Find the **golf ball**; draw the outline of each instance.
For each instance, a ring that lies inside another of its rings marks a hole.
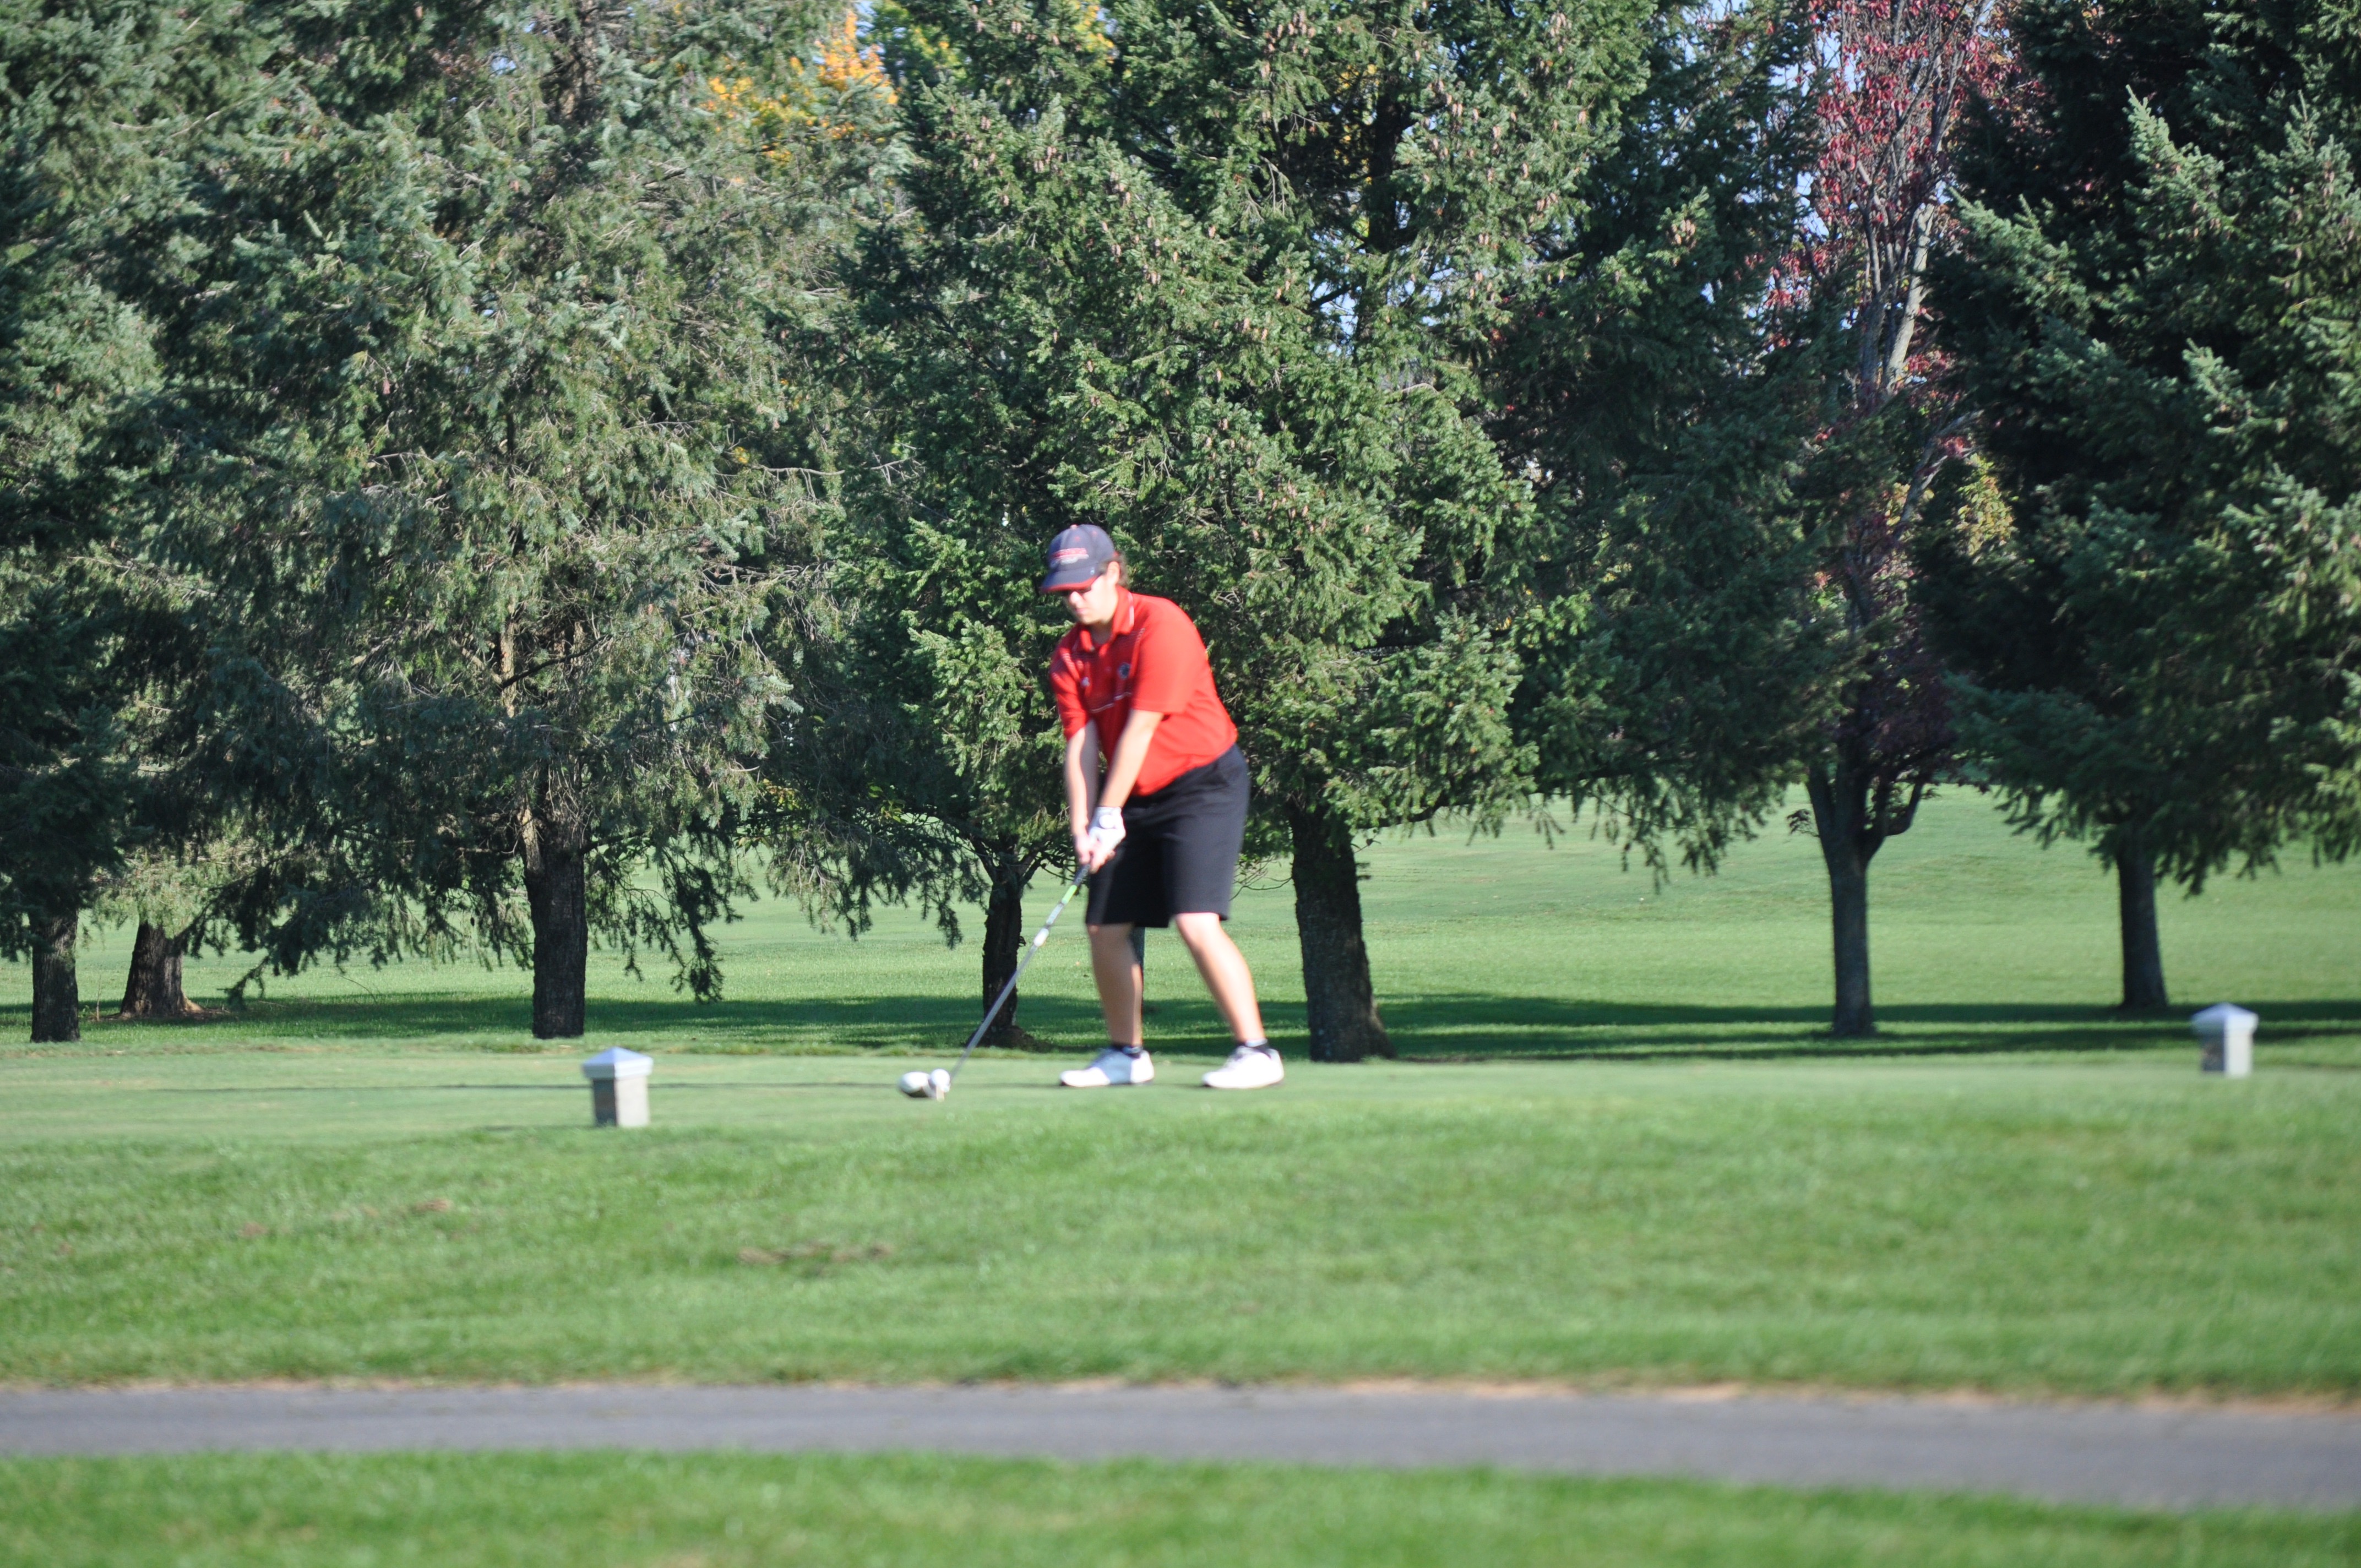
[[[928,1077],[928,1087],[931,1097],[937,1100],[945,1099],[951,1081],[949,1070],[937,1069]]]

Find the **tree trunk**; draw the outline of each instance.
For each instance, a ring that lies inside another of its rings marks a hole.
[[[533,1031],[536,1039],[579,1038],[585,1032],[588,938],[585,851],[580,832],[537,817],[528,821],[524,842],[524,878],[534,934]]]
[[[181,1018],[198,1011],[189,1003],[183,988],[183,961],[186,938],[168,935],[164,929],[143,920],[138,926],[120,1014],[128,1018]]]
[[[1016,855],[1003,855],[994,859],[987,905],[983,946],[982,1006],[987,1009],[1014,973],[1023,955],[1023,919],[1024,868]],[[989,1047],[1018,1043],[1016,1022],[1020,995],[1013,991],[994,1020],[982,1043]]]
[[[2118,881],[2123,992],[2122,1008],[2126,1011],[2169,1008],[2157,916],[2154,861],[2142,832],[2129,828],[2120,835],[2113,856]]]
[[[62,1043],[79,1041],[79,997],[75,954],[79,911],[39,922],[35,928],[32,954],[33,999],[30,1038],[33,1043]]]
[[[1395,1054],[1375,1003],[1363,933],[1356,860],[1349,825],[1328,812],[1287,808],[1293,843],[1292,870],[1312,1060],[1345,1062]]]
[[[1872,999],[1868,913],[1868,869],[1878,844],[1868,830],[1868,784],[1858,773],[1840,762],[1832,768],[1814,767],[1807,775],[1807,787],[1813,805],[1814,825],[1829,880],[1835,997],[1830,1033],[1839,1038],[1872,1036],[1876,1033]]]

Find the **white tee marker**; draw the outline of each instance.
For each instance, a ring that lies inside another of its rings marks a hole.
[[[653,1058],[623,1047],[612,1047],[582,1062],[580,1069],[591,1085],[595,1126],[638,1128],[649,1125],[649,1080],[653,1068]]]
[[[2258,1014],[2235,1004],[2223,1002],[2195,1014],[2191,1020],[2192,1030],[2203,1043],[2201,1070],[2220,1073],[2228,1078],[2245,1078],[2252,1074],[2253,1045]]]

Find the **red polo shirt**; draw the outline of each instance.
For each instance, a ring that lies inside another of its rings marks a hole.
[[[1151,795],[1185,772],[1219,759],[1235,743],[1237,732],[1217,694],[1203,641],[1187,614],[1172,601],[1120,588],[1107,641],[1095,644],[1088,627],[1076,626],[1060,640],[1051,659],[1050,685],[1069,740],[1095,720],[1103,762],[1111,757],[1133,708],[1161,715],[1135,786],[1135,795]]]

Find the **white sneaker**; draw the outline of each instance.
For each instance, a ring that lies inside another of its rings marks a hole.
[[[1144,1049],[1136,1056],[1122,1049],[1111,1047],[1104,1051],[1087,1067],[1065,1071],[1059,1076],[1061,1086],[1079,1089],[1145,1084],[1153,1081],[1155,1071],[1151,1057]]]
[[[1284,1071],[1279,1054],[1271,1046],[1239,1046],[1223,1066],[1205,1074],[1202,1080],[1204,1087],[1220,1090],[1249,1090],[1273,1086],[1283,1080]]]

